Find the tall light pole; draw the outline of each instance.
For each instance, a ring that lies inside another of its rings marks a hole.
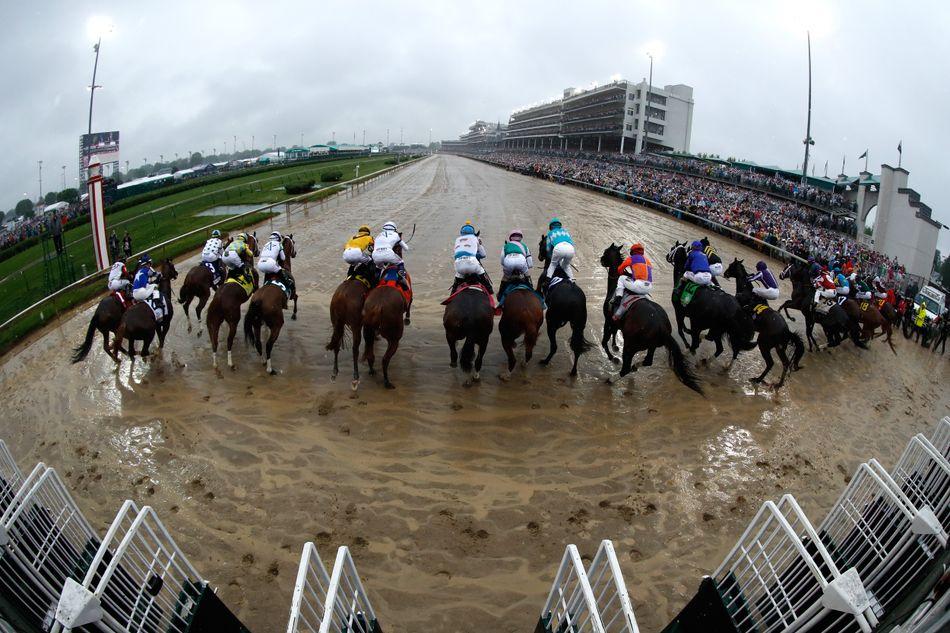
[[[804,186],[807,182],[807,172],[809,157],[810,147],[814,142],[810,135],[811,117],[812,85],[811,57],[810,42],[810,32],[807,32],[808,52],[808,93],[807,112],[806,137],[803,142],[805,146],[804,162],[803,162],[801,182]]]
[[[62,171],[62,189],[65,190],[66,188],[66,166],[64,165],[61,167]]]
[[[650,98],[652,94],[652,75],[654,58],[653,54],[648,52],[647,55],[650,59],[650,66],[647,93],[645,103],[645,123],[643,132],[643,142],[641,146],[641,153],[647,151],[648,138],[650,118]]]
[[[237,153],[237,139],[236,135],[233,135],[233,150],[232,148],[233,153]]]
[[[94,46],[95,58],[92,79],[90,86],[90,100],[88,118],[87,134],[91,134],[91,128],[94,95],[95,89],[102,87],[96,84],[96,78],[98,61],[101,45],[102,35],[109,33],[112,29],[111,22],[105,18],[93,18],[89,20],[87,27],[89,31],[96,39],[96,43]]]
[[[42,175],[42,167],[43,161],[39,159],[38,164],[38,169],[39,191],[39,197],[42,201],[43,196]]]

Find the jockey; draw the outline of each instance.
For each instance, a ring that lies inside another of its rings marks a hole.
[[[127,301],[127,291],[132,283],[126,278],[128,274],[124,261],[118,258],[112,265],[109,275],[108,284],[108,289],[114,293],[125,308]]]
[[[546,273],[548,281],[552,278],[557,267],[561,268],[571,281],[575,279],[570,265],[575,254],[575,248],[571,237],[567,230],[563,228],[561,221],[557,218],[552,218],[549,224],[549,231],[546,237],[545,246],[549,263]]]
[[[722,276],[724,270],[721,258],[710,244],[708,237],[703,237],[700,241],[703,246],[703,251],[709,263],[709,268],[713,278],[713,283],[718,286],[719,285],[717,277]]]
[[[872,281],[872,285],[875,297],[879,299],[888,299],[888,291],[885,285],[881,279],[879,275],[875,275]]]
[[[247,261],[253,261],[253,254],[246,243],[247,237],[246,233],[239,233],[227,247],[222,258],[223,262],[227,265],[229,271],[228,275],[239,274],[235,271],[240,271],[247,276],[250,272],[247,266]]]
[[[812,283],[816,290],[814,299],[815,303],[819,303],[822,298],[828,300],[834,299],[836,295],[836,285],[827,266],[821,266],[818,271],[813,277]]]
[[[365,225],[361,225],[358,229],[356,234],[345,244],[343,255],[343,259],[349,266],[347,277],[351,276],[356,268],[372,262],[372,254],[374,246],[374,241],[369,226]]]
[[[645,256],[643,244],[635,243],[630,247],[630,255],[622,262],[618,268],[619,279],[616,291],[612,300],[611,307],[614,311],[614,320],[619,320],[625,311],[622,305],[622,297],[627,292],[641,296],[648,296],[652,290],[652,262]]]
[[[843,302],[850,294],[850,283],[847,277],[842,272],[840,267],[836,266],[834,269],[834,277],[836,285],[836,293],[839,298],[839,304]]]
[[[480,262],[487,254],[474,226],[468,221],[460,228],[460,233],[454,244],[454,259],[455,279],[451,292],[455,291],[465,277],[469,275],[476,275],[489,293],[493,293],[492,287],[485,270]]]
[[[771,271],[769,270],[765,261],[759,261],[756,265],[757,272],[748,277],[748,281],[753,282],[757,281],[763,285],[753,287],[752,293],[764,301],[775,300],[779,299],[779,287]]]
[[[688,255],[685,263],[686,267],[683,278],[696,284],[702,286],[708,286],[712,281],[712,275],[707,257],[704,251],[703,244],[699,241],[694,241],[691,246],[691,250]]]
[[[216,229],[212,231],[210,239],[207,240],[201,253],[201,261],[205,263],[210,263],[216,272],[214,281],[219,283],[221,277],[223,277],[225,272],[220,261],[223,253],[223,245],[220,238],[221,234],[219,230]],[[218,283],[213,283],[213,286],[217,287]]]
[[[872,289],[863,276],[859,276],[855,271],[850,278],[851,282],[856,284],[857,288],[856,295],[856,299],[863,301],[870,300],[872,295]]]
[[[139,268],[135,275],[132,285],[132,297],[137,301],[149,303],[155,313],[156,319],[160,321],[165,311],[164,299],[157,286],[157,282],[160,277],[160,273],[154,270],[150,254],[144,253],[139,262]]]
[[[501,298],[511,279],[517,277],[523,277],[527,279],[530,286],[529,270],[533,267],[533,260],[528,248],[523,242],[523,232],[517,229],[509,233],[501,254],[501,263],[503,274],[497,298]]]
[[[409,247],[402,239],[395,223],[391,221],[383,225],[381,233],[375,238],[372,259],[376,266],[382,270],[389,266],[395,266],[399,274],[401,284],[408,290],[409,286],[405,278],[406,274],[404,263],[400,254],[396,252],[397,247],[402,252],[408,251]]]

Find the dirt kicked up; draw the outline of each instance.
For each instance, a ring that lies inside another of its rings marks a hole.
[[[360,196],[275,222],[276,229],[294,233],[299,256],[293,264],[300,297],[299,321],[288,321],[274,351],[275,378],[266,374],[248,345],[236,343],[236,371],[213,371],[207,335],[190,334],[177,314],[165,349],[149,363],[115,366],[98,345],[82,366],[68,363],[69,349],[80,342],[92,311],[89,306],[3,360],[0,388],[0,430],[24,468],[41,459],[59,470],[93,523],[104,530],[125,497],[154,506],[198,568],[253,631],[284,630],[302,544],[314,539],[326,561],[338,544],[350,547],[386,631],[521,631],[533,629],[565,544],[574,542],[589,556],[601,538],[613,538],[642,631],[659,631],[692,594],[702,574],[713,571],[763,500],[793,492],[813,519],[820,520],[858,463],[874,456],[890,467],[910,437],[950,411],[948,361],[900,339],[897,357],[877,339],[865,353],[847,343],[832,351],[805,355],[802,369],[778,393],[748,383],[763,367],[758,351],[744,353],[728,372],[725,358],[696,367],[708,397],[704,398],[677,383],[660,350],[655,365],[609,385],[617,370],[598,349],[581,358],[579,378],[569,379],[570,356],[563,330],[560,351],[547,369],[536,363],[548,349],[543,335],[531,365],[502,382],[503,351],[494,332],[480,382],[465,389],[462,376],[449,368],[439,302],[452,282],[452,243],[459,226],[469,218],[481,229],[494,281],[499,280],[499,252],[508,229],[521,227],[533,252],[550,215],[558,215],[576,239],[578,278],[589,298],[588,338],[599,339],[606,279],[598,257],[610,242],[642,241],[655,266],[656,299],[670,311],[671,270],[663,258],[673,240],[696,239],[698,228],[614,199],[526,177],[461,158],[438,156],[408,168]],[[415,283],[414,314],[392,366],[393,392],[365,373],[358,393],[351,392],[346,355],[338,382],[330,382],[328,300],[346,268],[340,259],[343,243],[363,221],[376,229],[390,218],[415,234],[406,261]],[[712,236],[725,262],[740,256],[750,269],[759,256],[733,242]],[[710,357],[713,344],[704,342],[698,357]],[[193,258],[176,264],[183,276]]]

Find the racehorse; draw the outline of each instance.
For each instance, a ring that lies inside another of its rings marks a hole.
[[[694,355],[699,346],[701,333],[706,330],[710,330],[705,338],[716,343],[715,358],[723,353],[722,336],[726,335],[733,353],[730,365],[734,362],[740,351],[752,350],[756,345],[752,318],[744,311],[736,298],[725,292],[713,287],[702,287],[697,289],[692,299],[685,308],[681,305],[676,289],[685,271],[688,244],[677,241],[666,256],[666,261],[674,265],[673,276],[674,288],[672,301],[676,317],[678,334],[685,344],[687,343],[684,332],[691,334],[691,342],[687,345]],[[686,317],[690,317],[690,327],[687,331],[684,321]]]
[[[284,251],[287,255],[281,264],[285,271],[287,276],[291,279],[293,286],[292,296],[290,298],[293,302],[293,311],[291,317],[292,321],[297,319],[298,297],[296,290],[296,285],[295,280],[292,275],[292,264],[291,260],[297,256],[295,242],[293,238],[293,234],[283,236],[282,245]]]
[[[96,330],[102,333],[104,351],[118,363],[118,359],[114,354],[109,345],[109,334],[117,331],[125,309],[113,291],[100,301],[90,321],[84,341],[73,350],[72,363],[78,363],[85,359],[91,348]],[[131,280],[131,273],[127,273],[122,278]]]
[[[623,364],[620,371],[620,377],[625,376],[632,371],[637,371],[637,366],[632,364],[633,358],[638,351],[647,351],[642,366],[652,366],[655,350],[661,346],[667,349],[669,364],[677,378],[687,387],[701,394],[703,393],[699,382],[688,365],[678,344],[672,335],[672,327],[667,314],[661,306],[646,297],[636,300],[628,309],[622,318],[622,323],[618,324],[614,321],[610,305],[619,277],[618,269],[624,258],[620,247],[612,243],[601,256],[601,264],[607,269],[608,281],[607,293],[604,304],[605,325],[601,345],[612,362],[618,362],[607,347],[611,336],[615,337],[618,330],[623,331]]]
[[[229,327],[227,342],[227,362],[229,368],[234,369],[232,354],[233,343],[241,317],[240,308],[257,288],[256,278],[228,279],[215,293],[208,308],[206,319],[212,350],[213,367],[217,370],[218,364],[217,359],[218,337],[221,324],[226,321]]]
[[[782,372],[779,382],[773,386],[777,389],[782,387],[789,371],[797,371],[801,368],[799,363],[804,353],[804,343],[797,333],[791,332],[781,314],[769,307],[767,303],[754,295],[752,283],[748,279],[748,274],[741,259],[735,258],[724,273],[724,277],[735,279],[736,285],[736,297],[742,306],[755,312],[754,325],[757,334],[758,346],[766,365],[761,375],[752,379],[752,383],[762,383],[774,365],[772,350],[776,351],[782,363]],[[787,356],[785,347],[790,343],[794,346],[795,350],[791,360]]]
[[[388,370],[390,362],[398,348],[405,326],[404,316],[411,302],[411,289],[407,291],[400,287],[396,275],[397,271],[395,267],[391,266],[383,271],[379,284],[370,290],[364,301],[362,312],[362,325],[365,342],[364,360],[368,362],[370,375],[374,375],[375,347],[376,336],[381,335],[387,342],[387,348],[382,360],[382,365],[385,387],[389,389],[396,388],[389,378]]]
[[[171,281],[177,278],[178,273],[170,259],[165,259],[158,267],[159,278],[157,286],[160,294],[163,298],[166,312],[161,323],[157,323],[153,309],[145,302],[137,302],[125,311],[116,332],[116,338],[113,344],[113,357],[118,364],[118,351],[124,351],[121,346],[124,340],[128,340],[128,352],[133,366],[135,355],[135,341],[140,340],[144,342],[141,355],[143,359],[149,356],[149,349],[152,341],[157,333],[159,341],[159,350],[163,347],[173,314],[171,286]]]
[[[470,375],[466,384],[480,380],[480,373],[489,338],[494,326],[494,309],[488,289],[481,284],[477,275],[468,275],[458,290],[445,303],[443,323],[450,352],[450,366],[454,368],[460,363],[463,371]],[[464,340],[460,357],[456,345],[459,340]]]
[[[865,341],[869,341],[875,337],[874,331],[880,326],[883,335],[885,335],[885,341],[896,356],[897,353],[892,341],[892,323],[884,317],[873,300],[861,300],[860,302],[856,299],[857,283],[850,283],[849,298],[842,305],[852,322],[862,326],[861,336]]]
[[[585,332],[587,320],[587,311],[586,296],[582,289],[558,266],[555,271],[554,276],[546,286],[544,295],[547,306],[546,319],[550,348],[548,356],[540,361],[540,365],[547,366],[557,350],[556,332],[567,323],[571,324],[570,348],[573,352],[574,358],[570,376],[576,376],[578,360],[581,354],[591,349],[592,343],[586,339]]]
[[[331,378],[335,380],[339,372],[338,361],[339,352],[343,348],[346,328],[350,330],[353,359],[353,390],[357,389],[359,384],[359,352],[362,335],[362,311],[367,294],[377,281],[377,272],[373,262],[359,265],[348,278],[339,284],[331,299],[330,308],[330,316],[332,327],[332,335],[325,349],[334,352],[334,364]]]
[[[818,348],[818,344],[813,335],[815,321],[814,298],[814,293],[808,264],[794,259],[780,274],[778,278],[791,280],[793,288],[792,295],[776,310],[780,312],[784,310],[786,318],[790,321],[795,322],[795,318],[788,313],[789,308],[800,311],[804,316],[806,325],[805,331],[809,349]]]
[[[283,311],[287,307],[289,296],[281,286],[269,281],[253,292],[247,312],[244,319],[244,332],[246,341],[253,344],[262,360],[262,364],[266,366],[266,371],[272,375],[276,375],[277,371],[273,368],[271,358],[273,347],[279,335],[284,323]],[[262,348],[261,331],[262,325],[267,325],[269,334],[266,344],[266,353]]]
[[[213,283],[213,274],[204,262],[200,262],[189,270],[184,279],[180,288],[178,302],[182,305],[187,322],[187,332],[193,331],[189,311],[189,307],[193,299],[197,298],[198,302],[195,308],[195,314],[199,324],[198,337],[202,333],[200,328],[201,314],[210,296]],[[259,256],[258,243],[256,239],[256,234],[248,234],[247,244],[254,256]],[[234,239],[230,238],[225,246],[229,245]],[[250,267],[254,262],[246,262]]]
[[[503,348],[507,356],[507,364],[509,377],[516,363],[513,351],[516,345],[516,339],[523,335],[525,350],[525,364],[530,361],[544,317],[541,299],[535,290],[531,288],[526,279],[512,278],[503,304],[499,328]]]

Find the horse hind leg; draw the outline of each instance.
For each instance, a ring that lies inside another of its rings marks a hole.
[[[525,353],[524,364],[525,368],[533,356],[533,351],[539,335],[538,328],[533,326],[533,325],[527,329],[525,333],[524,341]]]
[[[776,352],[782,364],[782,372],[779,381],[774,386],[775,389],[779,389],[783,386],[791,366],[791,362],[787,355],[784,345],[780,345],[776,348]]]
[[[605,319],[603,334],[601,341],[601,346],[609,360],[615,363],[619,363],[619,359],[612,354],[609,345],[612,337],[613,339],[614,352],[617,350],[616,339],[616,329],[612,327],[608,320],[612,317],[608,314]]]
[[[759,348],[764,361],[765,361],[765,369],[760,375],[752,379],[752,382],[756,384],[761,383],[774,365],[774,361],[771,353],[771,349],[767,347],[764,342],[759,344]]]
[[[451,332],[447,331],[446,334],[446,338],[450,353],[450,367],[455,369],[458,365],[458,361],[457,340]]]
[[[388,340],[388,344],[387,349],[382,359],[382,365],[384,380],[384,384],[387,389],[395,389],[395,385],[390,381],[388,371],[390,362],[399,347],[399,338],[395,338],[392,340]]]
[[[352,330],[352,341],[353,373],[352,388],[354,391],[358,388],[360,380],[359,371],[359,352],[361,341],[361,331],[359,327],[354,327]]]
[[[484,355],[485,355],[488,343],[488,336],[486,335],[478,341],[478,353],[475,360],[474,367],[474,372],[472,377],[474,381],[480,381],[480,372],[482,368]]]
[[[266,371],[271,375],[277,375],[278,371],[273,368],[271,358],[273,347],[279,335],[282,325],[276,324],[271,327],[268,339],[266,345]]]
[[[550,345],[549,354],[539,362],[543,366],[547,366],[557,351],[557,343],[556,334],[559,326],[553,321],[549,319],[547,323],[547,332]],[[526,348],[526,362],[530,357],[527,350],[527,345]]]
[[[643,367],[647,367],[652,366],[654,359],[654,355],[657,347],[650,347],[647,352],[647,354],[642,364]]]
[[[219,332],[220,328],[220,323],[213,320],[209,316],[208,331],[212,352],[212,362],[214,370],[218,368],[217,356]]]
[[[239,320],[235,320],[234,322],[229,322],[229,331],[227,341],[227,357],[228,367],[233,370],[236,368],[233,362],[232,350],[233,344],[238,328],[238,324]]]
[[[374,365],[375,359],[375,331],[372,327],[364,326],[363,331],[363,338],[365,342],[365,348],[363,358],[368,363],[368,373],[372,376],[376,374]]]
[[[199,301],[195,309],[196,318],[198,322],[198,327],[196,336],[201,336],[202,332],[202,328],[201,313],[203,309],[208,301],[208,295],[202,295],[199,299]],[[189,331],[191,331],[189,322]]]
[[[620,371],[620,377],[624,377],[630,373],[637,371],[637,367],[633,365],[633,361],[636,351],[632,342],[628,342],[625,338],[622,356],[622,365]]]

